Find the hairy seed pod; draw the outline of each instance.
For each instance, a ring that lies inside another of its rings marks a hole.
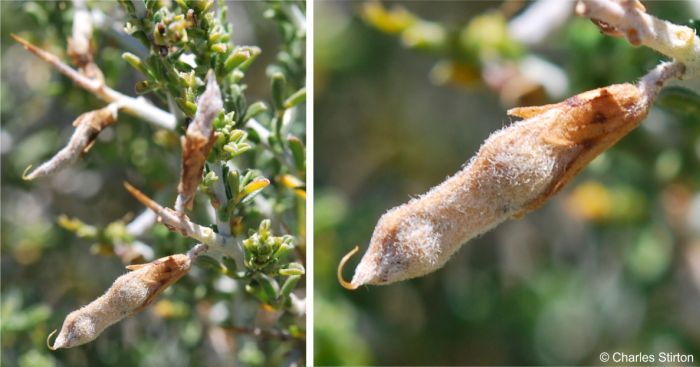
[[[207,87],[198,102],[195,117],[188,127],[182,146],[183,146],[180,181],[178,187],[178,195],[175,207],[177,211],[191,210],[196,191],[202,179],[202,172],[207,158],[215,141],[213,125],[213,121],[222,110],[223,104],[220,90],[212,70],[207,74]]]
[[[49,345],[49,340],[56,331],[50,334],[47,340],[47,344],[51,350],[74,347],[90,342],[99,336],[104,329],[128,316],[133,315],[141,311],[153,301],[160,293],[187,273],[190,269],[193,258],[198,253],[194,252],[188,255],[178,254],[164,257],[149,263],[127,266],[131,271],[117,278],[107,292],[89,304],[71,313],[66,317],[62,327],[53,345]]]
[[[29,174],[22,175],[24,180],[32,180],[39,177],[47,176],[56,172],[70,164],[76,161],[79,157],[88,152],[93,145],[97,137],[102,130],[116,121],[117,113],[119,107],[115,102],[106,107],[81,114],[73,123],[75,130],[66,146],[58,152],[48,161],[42,164]],[[30,166],[26,171],[32,167]]]
[[[665,80],[682,73],[682,66],[669,63],[660,65],[637,85],[629,84],[614,85],[582,93],[557,104],[512,109],[507,113],[524,119],[492,134],[465,168],[425,194],[385,213],[377,223],[368,250],[357,267],[351,283],[342,279],[342,267],[357,247],[341,261],[338,271],[339,282],[346,288],[353,289],[365,284],[386,284],[424,275],[440,268],[464,242],[491,229],[511,217],[519,217],[541,206],[564,186],[592,160],[614,144],[638,125],[647,114],[654,96]]]

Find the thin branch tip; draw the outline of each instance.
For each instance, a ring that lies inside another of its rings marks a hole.
[[[163,210],[163,207],[156,202],[149,198],[149,197],[126,181],[124,181],[123,184],[124,188],[141,203],[157,213]]]
[[[346,289],[350,290],[354,290],[358,288],[358,285],[353,284],[347,281],[343,278],[342,271],[347,261],[359,251],[359,246],[356,245],[355,247],[342,258],[338,266],[337,270],[337,274],[338,280],[341,286]]]
[[[31,43],[27,40],[13,33],[12,32],[11,36],[14,40],[20,44],[27,50],[35,55],[41,59],[51,64],[56,67],[58,63],[59,64],[63,64],[56,56],[49,52]],[[59,71],[66,73],[59,69]],[[70,74],[66,76],[71,77]]]
[[[11,33],[10,35],[15,41],[19,43],[23,43],[24,40],[16,34],[15,33]]]
[[[10,36],[17,42],[21,44],[25,47],[32,47],[32,45],[27,41],[16,34],[15,33],[11,33]]]

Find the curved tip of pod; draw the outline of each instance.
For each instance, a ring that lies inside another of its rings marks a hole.
[[[46,344],[48,348],[49,349],[53,351],[54,351],[60,348],[61,347],[58,347],[52,346],[50,340],[54,334],[56,334],[58,330],[56,328],[55,330],[51,332],[48,336],[46,340]]]
[[[358,288],[358,285],[353,284],[343,279],[342,271],[345,265],[349,259],[359,251],[359,246],[356,246],[342,258],[337,269],[337,275],[340,285],[346,289],[350,290],[354,290]]]
[[[31,163],[30,165],[26,167],[22,174],[22,179],[27,181],[32,180],[35,178],[33,174],[31,173],[29,173],[32,167]]]

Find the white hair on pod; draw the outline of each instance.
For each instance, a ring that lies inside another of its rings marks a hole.
[[[341,272],[344,264],[357,248],[343,258],[338,269],[339,282],[346,288],[353,289],[366,284],[387,284],[424,275],[442,267],[465,242],[493,228],[507,219],[521,216],[540,207],[583,169],[590,161],[613,145],[641,123],[647,114],[658,91],[666,80],[683,74],[684,66],[678,63],[662,63],[641,80],[639,84],[618,84],[581,93],[559,103],[542,106],[510,109],[507,114],[525,119],[492,134],[465,168],[421,196],[390,210],[381,217],[376,226],[367,251],[357,267],[351,282],[343,281]]]
[[[141,311],[151,303],[160,293],[187,273],[191,266],[192,259],[202,252],[198,249],[187,254],[177,254],[161,258],[149,263],[127,266],[128,270],[134,270],[117,278],[106,293],[85,306],[68,314],[58,335],[51,346],[49,340],[56,331],[50,334],[47,339],[47,345],[52,350],[63,348],[70,348],[90,342],[99,336],[105,328]]]

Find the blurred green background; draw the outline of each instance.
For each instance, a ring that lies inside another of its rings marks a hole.
[[[60,327],[66,315],[102,294],[128,263],[161,257],[186,251],[195,243],[157,224],[139,238],[150,247],[128,244],[117,257],[109,236],[123,232],[123,225],[145,209],[122,188],[122,181],[129,181],[162,203],[173,203],[180,170],[180,146],[178,134],[160,129],[121,113],[118,122],[101,133],[93,149],[82,160],[51,177],[25,182],[20,177],[28,164],[38,165],[65,145],[73,130],[72,121],[81,113],[104,106],[103,102],[81,89],[9,38],[13,32],[67,61],[66,40],[71,31],[73,11],[70,1],[32,2],[2,1],[2,62],[0,151],[2,155],[2,261],[1,301],[0,305],[1,365],[28,367],[61,366],[169,366],[280,365],[304,358],[304,337],[279,338],[243,332],[236,328],[303,326],[305,321],[265,308],[245,292],[245,284],[230,279],[200,260],[186,277],[170,288],[145,311],[110,327],[95,341],[81,347],[53,352],[46,347],[46,335]],[[265,67],[274,62],[282,40],[274,22],[263,17],[267,4],[260,2],[228,2],[228,16],[233,25],[232,41],[236,45],[257,45],[264,51],[243,78],[249,103],[260,100],[270,103],[270,84]],[[95,19],[95,61],[102,70],[108,86],[134,97],[134,83],[145,79],[120,58],[124,50],[142,56],[147,50],[123,31],[124,15],[116,2],[92,1],[88,4]],[[98,240],[83,239],[58,224],[60,215],[78,219],[98,229]],[[244,168],[254,167],[273,178],[255,149],[237,162]],[[190,218],[207,226],[212,220],[205,209],[206,197],[201,195]],[[293,219],[297,210],[289,210],[284,202],[270,200],[273,206]],[[281,233],[280,218],[273,219],[273,234]],[[304,137],[303,121],[293,128],[294,134]],[[274,183],[263,194],[285,190]],[[146,96],[163,109],[169,108],[162,100]],[[296,219],[289,220],[293,233]]]
[[[665,352],[691,354],[700,362],[700,117],[700,89],[666,88],[643,125],[596,161],[543,208],[518,220],[511,220],[464,246],[443,269],[424,277],[388,286],[368,286],[350,293],[339,286],[335,274],[339,259],[357,243],[364,253],[377,220],[385,211],[424,192],[461,168],[490,133],[510,123],[502,97],[489,88],[436,85],[428,74],[439,59],[450,60],[451,50],[421,52],[403,47],[401,38],[379,31],[360,16],[362,2],[319,1],[315,3],[314,137],[315,201],[314,225],[315,255],[315,364],[320,365],[589,364],[598,365],[600,352],[651,353]],[[631,47],[626,41],[603,35],[590,21],[573,17],[536,47],[523,47],[524,54],[536,54],[559,66],[568,78],[567,96],[614,83],[635,81],[662,59],[649,49]],[[453,32],[463,29],[474,16],[508,6],[500,2],[410,2],[386,2],[387,9],[398,3],[413,14]],[[649,13],[684,25],[699,14],[685,2],[647,2]],[[346,279],[359,259],[358,255],[346,266]],[[538,103],[554,102],[540,96]]]

